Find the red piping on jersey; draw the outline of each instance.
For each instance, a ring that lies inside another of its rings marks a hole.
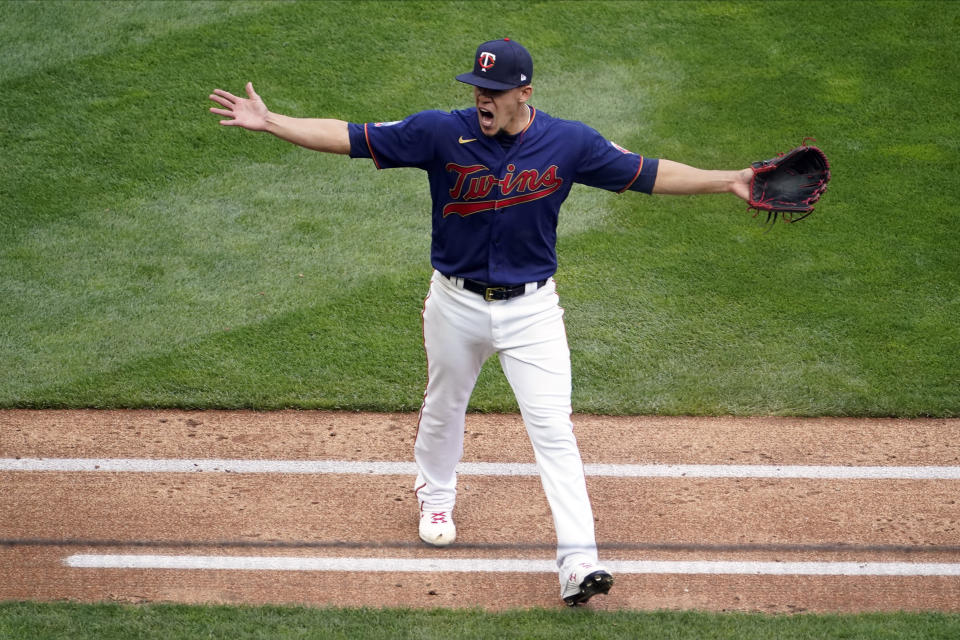
[[[536,116],[536,109],[532,105],[528,105],[531,112],[530,117],[528,122],[524,128],[518,135],[518,141],[522,141],[525,132],[529,129],[533,122]]]
[[[364,130],[365,140],[369,150],[370,156],[378,170],[382,168],[375,155],[371,144],[369,138],[368,129],[369,123],[364,123]]]
[[[529,128],[534,120],[536,116],[536,109],[532,105],[528,105],[531,111],[530,118],[528,122],[524,128],[520,133],[522,134],[526,132]]]
[[[632,179],[628,183],[625,187],[618,191],[617,193],[622,193],[629,189],[641,174],[644,162],[643,156],[640,156],[640,164],[636,173]]]

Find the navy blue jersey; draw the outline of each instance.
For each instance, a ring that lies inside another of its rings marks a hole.
[[[557,269],[556,234],[559,211],[574,182],[621,193],[627,189],[652,193],[659,160],[643,157],[616,146],[584,123],[557,119],[531,107],[531,122],[506,150],[496,139],[481,134],[475,108],[450,112],[422,111],[398,122],[385,123],[349,124],[351,157],[372,158],[377,168],[416,167],[427,171],[432,199],[432,228],[431,263],[441,273],[490,283],[510,285],[541,280],[552,276]]]

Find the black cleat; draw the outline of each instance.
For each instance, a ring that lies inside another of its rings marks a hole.
[[[614,581],[613,576],[605,570],[600,569],[590,573],[579,583],[577,591],[569,595],[564,595],[563,599],[566,604],[571,607],[586,603],[593,596],[599,594],[607,594],[612,586]],[[565,590],[565,594],[571,588],[569,587]]]

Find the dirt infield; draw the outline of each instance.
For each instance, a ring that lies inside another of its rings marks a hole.
[[[461,475],[457,510],[458,540],[450,549],[427,549],[416,537],[416,504],[409,472],[417,415],[324,412],[0,411],[0,482],[0,599],[214,603],[278,603],[307,605],[517,608],[562,606],[556,574],[537,569],[554,558],[552,521],[537,475],[528,473],[534,458],[520,418],[512,415],[468,415],[464,462],[490,464]],[[591,600],[591,608],[777,611],[960,610],[960,518],[960,419],[915,420],[861,419],[603,417],[580,415],[573,417],[588,475],[602,560],[623,568],[610,595]],[[361,461],[342,473],[314,469],[287,472],[268,466],[270,462]],[[187,465],[106,470],[119,459]],[[249,468],[204,467],[204,460],[258,462]],[[160,564],[149,567],[110,565],[132,557]],[[238,560],[261,565],[221,567],[217,562]],[[214,566],[165,564],[205,560]],[[848,469],[871,471],[845,478]],[[489,569],[507,562],[518,569]]]

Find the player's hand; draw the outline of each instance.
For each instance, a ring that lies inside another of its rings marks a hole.
[[[261,98],[254,90],[251,82],[248,82],[245,87],[248,98],[242,98],[220,89],[215,89],[209,98],[225,108],[210,108],[210,112],[219,115],[228,117],[233,119],[220,121],[220,125],[231,126],[237,126],[256,131],[262,131],[267,129],[267,118],[269,111]]]
[[[738,197],[746,201],[749,201],[750,195],[750,185],[753,174],[753,170],[749,167],[738,172],[737,178],[731,186],[731,192]]]

